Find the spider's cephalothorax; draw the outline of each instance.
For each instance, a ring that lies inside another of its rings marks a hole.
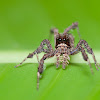
[[[65,44],[70,47],[70,40],[68,35],[58,34],[56,37],[56,44],[55,48],[57,48],[58,45],[62,43]]]
[[[54,51],[48,39],[43,40],[40,45],[34,52],[30,53],[29,54],[19,65],[15,66],[16,67],[20,66],[27,58],[31,58],[35,55],[36,55],[38,60],[39,64],[37,75],[37,88],[39,88],[39,80],[40,74],[44,73],[43,72],[43,68],[44,60],[46,60],[46,59],[51,57],[56,56],[57,60],[56,64],[56,68],[58,68],[61,61],[63,69],[65,69],[65,66],[68,65],[69,62],[67,61],[70,60],[69,55],[73,55],[78,53],[81,52],[84,60],[88,62],[92,73],[93,73],[93,72],[88,56],[85,51],[85,49],[86,49],[88,53],[92,55],[95,63],[96,68],[98,71],[98,66],[100,67],[97,62],[95,58],[95,56],[92,50],[93,49],[89,47],[88,43],[84,40],[80,39],[80,40],[76,47],[74,47],[74,39],[73,35],[68,33],[71,29],[75,29],[76,28],[78,32],[80,38],[80,35],[78,27],[78,23],[76,22],[74,23],[72,23],[72,25],[65,29],[64,33],[63,34],[59,34],[58,31],[59,30],[55,28],[50,30],[52,31],[50,32],[54,33],[55,46],[55,50]],[[40,52],[44,52],[45,53],[41,60],[39,61],[37,54],[42,53]],[[48,46],[47,47],[47,49],[44,48],[44,45]]]
[[[60,63],[61,62],[62,62],[63,68],[64,70],[65,68],[65,66],[68,65],[69,62],[67,61],[71,59],[69,58],[71,47],[72,49],[71,38],[69,36],[71,35],[69,34],[59,34],[59,32],[56,36],[56,45],[55,46],[56,50],[56,54],[55,54],[57,58],[56,68],[57,66],[57,69]],[[73,39],[73,36],[72,37]]]

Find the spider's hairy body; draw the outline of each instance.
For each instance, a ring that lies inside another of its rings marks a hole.
[[[70,54],[70,50],[66,44],[60,44],[56,47],[58,47],[56,50],[59,55],[68,54],[69,55]]]
[[[55,46],[55,50],[54,51],[51,45],[49,40],[47,39],[43,40],[40,45],[34,52],[30,53],[29,54],[19,65],[15,66],[16,67],[20,66],[26,59],[27,61],[27,58],[31,58],[35,55],[39,54],[39,53],[43,52],[45,53],[41,60],[39,62],[38,55],[37,57],[39,65],[37,75],[37,90],[39,87],[39,80],[40,74],[44,73],[43,72],[43,68],[44,60],[48,59],[46,58],[52,58],[50,57],[56,56],[57,61],[56,64],[56,68],[58,68],[61,62],[62,64],[62,68],[65,69],[65,68],[69,63],[70,58],[69,55],[74,55],[80,52],[81,52],[84,60],[88,62],[92,73],[93,73],[93,72],[90,61],[89,60],[88,56],[85,50],[86,49],[88,53],[92,55],[93,57],[94,62],[97,70],[98,70],[98,66],[100,67],[97,62],[95,58],[95,56],[92,49],[85,40],[80,39],[80,40],[76,47],[74,45],[74,39],[73,35],[68,32],[72,29],[75,29],[76,28],[78,32],[80,38],[80,35],[78,27],[78,23],[76,22],[74,23],[72,23],[72,25],[65,29],[66,30],[62,33],[64,34],[59,34],[58,31],[59,30],[55,28],[50,30],[54,35]],[[47,47],[47,49],[44,48],[45,44]]]
[[[69,56],[70,52],[70,49],[69,49],[67,44],[64,43],[59,43],[61,44],[58,44],[56,51],[58,52],[55,54],[57,59],[56,67],[58,68],[58,67],[60,63],[61,62],[62,62],[63,68],[64,70],[65,68],[65,66],[69,64],[68,60],[70,60]]]
[[[60,63],[62,63],[63,67],[63,69],[65,69],[65,65],[66,67],[69,63],[70,58],[68,54],[64,54],[63,52],[63,54],[59,53],[56,53],[57,60],[56,67],[58,68]]]

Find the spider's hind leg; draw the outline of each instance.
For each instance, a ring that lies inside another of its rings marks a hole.
[[[42,52],[48,53],[53,51],[53,49],[49,41],[49,40],[46,39],[42,41],[40,45],[34,52],[30,53],[29,54],[21,63],[14,67],[17,67],[21,65],[22,63],[23,65],[23,61],[24,62],[29,58],[33,58],[34,54],[35,55],[37,56],[38,64],[39,62],[37,54],[41,53]],[[44,45],[47,45],[47,49],[44,49]]]
[[[73,51],[71,51],[71,55],[77,54],[80,50],[82,53],[83,51],[81,51],[81,50],[83,47],[82,47],[82,44],[86,49],[89,54],[91,54],[93,56],[93,58],[96,68],[98,70],[98,65],[100,67],[100,65],[97,63],[94,53],[93,52],[92,48],[90,48],[90,46],[88,44],[85,40],[80,40],[79,43],[77,44],[76,48],[73,49]],[[85,55],[85,53],[83,55]],[[84,56],[83,57],[84,57]],[[85,58],[84,58],[85,59]],[[88,61],[89,62],[89,61]]]
[[[87,50],[88,53],[92,55],[96,68],[98,71],[98,65],[100,68],[100,66],[97,62],[94,54],[92,48],[90,48],[90,47],[86,41],[84,40],[80,40],[79,44],[77,45],[81,45],[84,44],[84,46]]]
[[[89,59],[87,54],[86,53],[84,48],[82,46],[81,48],[81,52],[84,60],[87,61],[90,67],[92,73],[93,75],[93,70]]]

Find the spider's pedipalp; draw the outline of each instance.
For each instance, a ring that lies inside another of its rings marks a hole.
[[[58,68],[60,64],[59,61],[60,53],[56,53],[57,60],[56,63],[56,68]]]

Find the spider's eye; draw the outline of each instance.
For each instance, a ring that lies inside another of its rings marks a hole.
[[[63,39],[59,38],[59,42],[60,41]]]
[[[67,39],[64,38],[63,40],[65,41]]]

